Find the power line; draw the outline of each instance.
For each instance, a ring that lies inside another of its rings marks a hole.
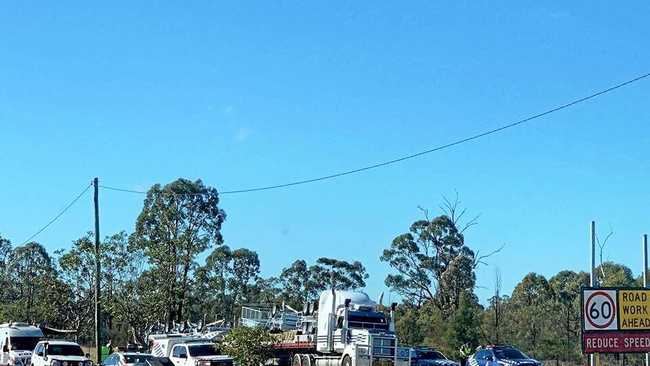
[[[560,105],[517,121],[461,139],[423,151],[367,166],[323,176],[280,184],[248,188],[218,192],[223,195],[255,192],[276,189],[328,180],[369,170],[390,165],[456,146],[468,142],[475,140],[515,127],[519,126],[540,118],[590,100],[641,80],[650,77],[650,72],[626,81],[596,92],[589,95]],[[146,192],[106,186],[99,187],[110,190],[141,194],[146,194]]]
[[[69,209],[87,192],[92,185],[92,183],[82,189],[84,190],[80,193],[53,218],[45,225],[23,242],[21,246],[26,244],[48,228],[51,225],[55,222]]]
[[[102,185],[99,185],[100,188],[108,190],[122,192],[138,194],[147,194],[147,191],[143,191],[128,189],[114,187]],[[208,194],[207,192],[197,193],[180,193],[166,192],[166,194],[170,194],[174,196],[202,196]],[[224,194],[221,192],[219,192],[219,194]]]

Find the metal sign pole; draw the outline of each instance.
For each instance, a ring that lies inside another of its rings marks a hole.
[[[591,260],[590,281],[590,285],[592,288],[596,286],[595,271],[595,257],[596,251],[595,249],[596,245],[595,222],[596,221],[592,221],[590,226],[591,246]],[[596,358],[594,354],[590,354],[589,359],[589,366],[595,366]]]
[[[643,287],[648,289],[648,234],[643,234],[642,244],[643,246]],[[645,357],[645,366],[650,366],[650,354],[646,352]]]

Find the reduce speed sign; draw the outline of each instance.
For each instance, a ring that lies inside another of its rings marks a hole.
[[[601,330],[618,330],[617,314],[618,312],[616,298],[617,300],[616,290],[601,290],[595,289],[584,291],[584,306],[583,310],[584,318],[584,329],[588,331],[592,330],[596,331]]]

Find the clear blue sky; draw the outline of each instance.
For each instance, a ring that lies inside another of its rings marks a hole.
[[[512,121],[649,71],[650,2],[634,1],[621,6],[599,1],[509,2],[505,5],[487,1],[333,2],[278,1],[238,2],[197,1],[183,2],[112,1],[107,3],[6,1],[0,10],[0,168],[0,233],[18,244],[44,224],[96,175],[107,185],[141,190],[179,177],[198,178],[223,190],[278,183],[325,174],[412,153]],[[588,222],[595,219],[603,236],[612,226],[614,233],[604,257],[629,265],[639,274],[641,233],[650,231],[650,81],[644,81],[604,97],[495,136],[389,167],[335,180],[281,190],[223,197],[222,206],[229,215],[223,231],[229,246],[250,248],[260,253],[264,275],[274,275],[297,258],[337,257],[363,261],[369,270],[368,292],[375,297],[382,289],[387,267],[378,260],[381,250],[421,215],[417,205],[436,210],[442,196],[458,192],[471,213],[481,214],[480,224],[467,233],[467,244],[484,253],[505,244],[505,250],[478,271],[479,296],[484,302],[492,290],[494,267],[500,267],[507,292],[528,272],[533,271],[549,276],[563,269],[588,270]],[[38,239],[50,250],[69,247],[72,240],[92,229],[91,194],[87,196]],[[104,190],[101,197],[103,234],[132,229],[143,197]]]

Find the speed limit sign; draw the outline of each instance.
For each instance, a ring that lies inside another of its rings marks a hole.
[[[617,314],[618,312],[616,290],[602,290],[595,289],[584,291],[583,313],[584,315],[584,329],[588,331],[593,330],[614,330],[618,329]]]

